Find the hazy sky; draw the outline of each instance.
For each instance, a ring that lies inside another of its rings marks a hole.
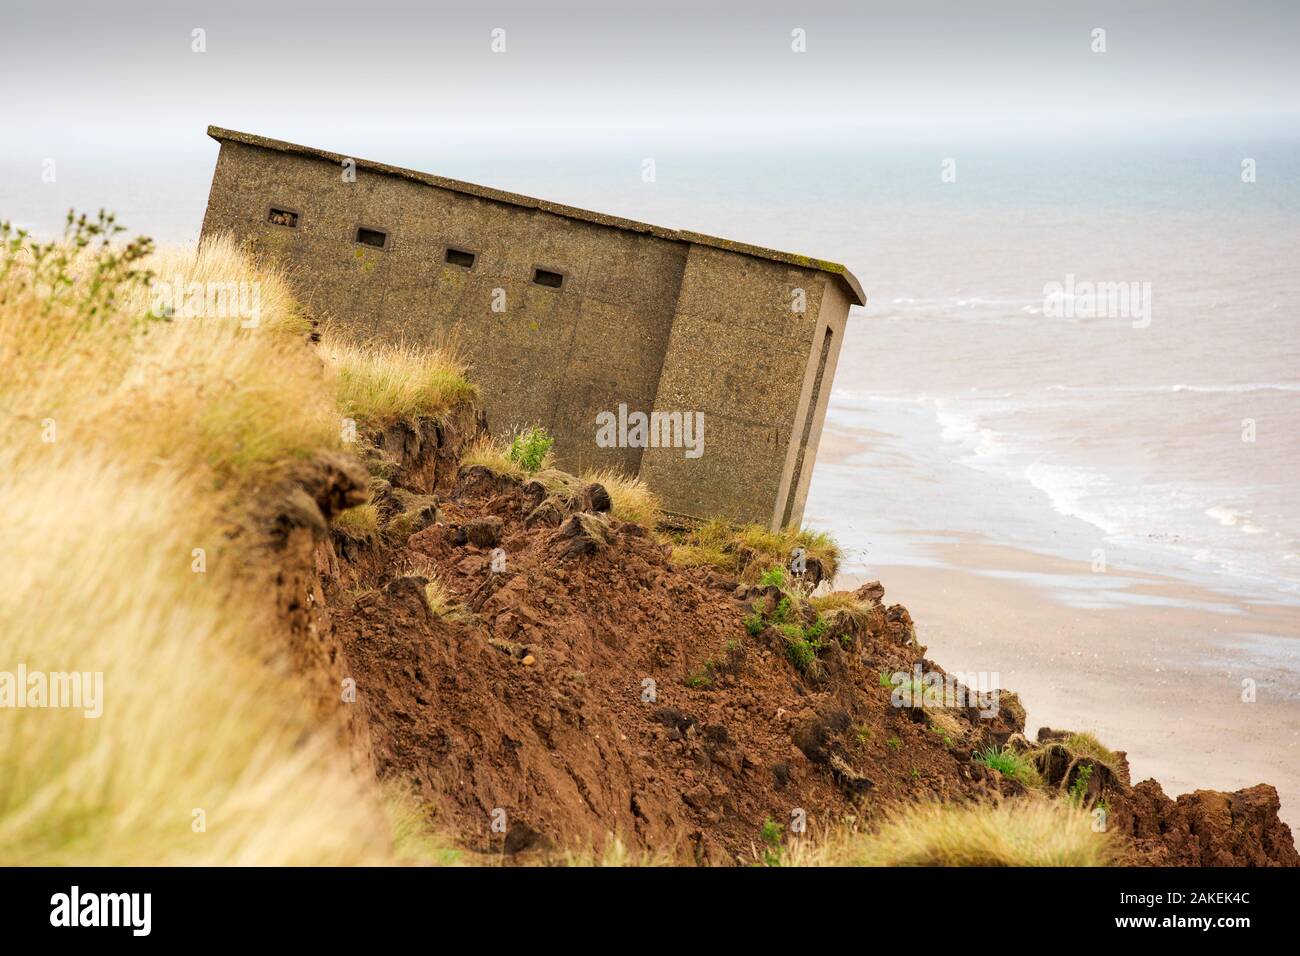
[[[1283,126],[1300,111],[1300,2],[1273,2],[1050,2],[799,2],[501,3],[364,0],[173,2],[5,2],[0,11],[0,51],[9,79],[1,108],[4,152],[47,156],[72,148],[107,154],[207,150],[201,133],[207,122],[397,160],[435,144],[441,149],[549,151],[605,145],[638,148],[782,147],[1003,136],[1032,138],[1197,128],[1222,123]],[[1091,52],[1093,28],[1106,29],[1106,53]],[[806,53],[791,51],[793,29],[806,30]],[[505,30],[505,53],[492,53],[492,30]],[[205,30],[206,53],[192,52],[194,29]]]
[[[67,209],[113,208],[133,227],[165,239],[196,237],[218,147],[204,132],[211,123],[700,231],[799,244],[835,259],[824,221],[796,213],[813,202],[851,218],[909,178],[934,186],[939,158],[961,155],[969,184],[985,188],[996,172],[1018,197],[1029,187],[1014,167],[1024,150],[1045,147],[1077,157],[1098,148],[1121,160],[1145,141],[1179,145],[1189,135],[1227,151],[1220,165],[1228,170],[1300,131],[1300,0],[1127,0],[1092,4],[1083,0],[835,2],[530,2],[158,0],[0,0],[0,56],[8,81],[0,105],[0,215],[44,234],[57,232]],[[757,228],[752,213],[786,200],[786,224]],[[987,144],[1005,159],[981,174],[974,153]],[[652,190],[639,178],[644,157],[656,158],[661,176]],[[845,181],[859,189],[856,208],[842,194]],[[1093,52],[1096,29],[1105,30],[1105,52]],[[492,51],[496,30],[504,31],[504,52]],[[805,52],[793,51],[795,30],[805,38]],[[1288,163],[1266,162],[1275,179]]]

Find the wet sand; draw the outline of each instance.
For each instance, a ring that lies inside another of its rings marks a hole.
[[[1283,819],[1300,831],[1300,607],[1245,603],[1165,577],[1113,567],[1096,574],[1089,565],[994,544],[975,536],[932,532],[934,566],[884,565],[836,581],[838,589],[849,589],[870,578],[882,580],[886,602],[907,605],[930,657],[949,670],[998,672],[1001,685],[1018,693],[1028,712],[1027,733],[1032,737],[1039,726],[1092,731],[1107,745],[1127,752],[1135,781],[1155,776],[1171,797],[1195,789],[1235,790],[1262,782],[1274,784],[1281,794]],[[1243,702],[1243,680],[1255,681],[1255,701]]]

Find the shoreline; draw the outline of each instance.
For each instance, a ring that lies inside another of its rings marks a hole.
[[[1018,694],[1028,713],[1027,732],[1031,737],[1040,726],[1094,732],[1109,747],[1127,752],[1134,782],[1153,776],[1171,797],[1197,789],[1233,791],[1264,782],[1280,791],[1282,820],[1300,830],[1300,629],[1300,609],[1290,605],[1250,603],[1156,574],[1113,567],[1095,576],[1087,564],[997,544],[970,534],[934,535],[944,539],[926,546],[934,565],[881,564],[866,572],[841,572],[834,586],[847,591],[878,578],[886,590],[885,603],[908,606],[927,656],[951,671],[996,671],[1000,685]],[[1088,607],[1088,593],[1102,589],[1111,603]],[[1243,702],[1243,680],[1254,680],[1255,701]]]

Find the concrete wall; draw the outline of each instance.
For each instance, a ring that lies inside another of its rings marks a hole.
[[[424,344],[454,343],[472,364],[471,377],[482,387],[489,424],[500,437],[525,424],[542,423],[556,436],[556,454],[568,470],[607,466],[642,476],[674,512],[779,525],[799,522],[850,299],[834,275],[824,271],[661,235],[652,227],[629,229],[364,169],[345,182],[340,165],[326,158],[223,139],[204,224],[204,235],[228,232],[287,265],[295,288],[313,314],[355,339]],[[704,456],[687,459],[682,448],[600,448],[595,441],[597,413],[617,411],[621,402],[631,411],[704,412]],[[357,226],[386,231],[389,243],[383,250],[356,243]],[[293,210],[299,217],[295,229],[267,221],[270,207]],[[448,246],[477,255],[471,269],[443,261]],[[532,283],[538,266],[565,276],[559,289]],[[794,289],[803,289],[805,311],[791,309]],[[826,328],[834,330],[828,359],[821,361]]]
[[[647,410],[653,401],[687,249],[682,244],[482,199],[395,178],[364,174],[347,184],[334,164],[237,143],[223,144],[204,225],[205,234],[227,230],[275,254],[290,267],[308,307],[355,337],[424,344],[455,341],[473,364],[472,377],[482,388],[490,426],[504,436],[515,426],[543,421],[557,438],[556,453],[573,468],[611,465],[636,475],[640,464],[640,449],[600,449],[594,444],[595,415],[622,402]],[[358,224],[385,230],[391,239],[383,251],[354,242]],[[289,208],[301,215],[296,230],[266,221],[271,205]],[[470,270],[443,261],[447,245],[473,252],[478,257]],[[561,289],[538,286],[531,281],[535,266],[565,275]],[[504,290],[505,312],[492,311],[495,288]]]
[[[828,277],[820,272],[692,244],[675,312],[672,333],[656,399],[656,408],[667,410],[699,409],[705,412],[705,454],[697,460],[686,459],[678,449],[648,449],[643,459],[641,476],[662,494],[668,509],[691,515],[720,516],[770,525],[784,507],[778,498],[790,457],[790,445],[799,439],[798,401],[807,377],[808,356]],[[793,311],[795,290],[804,290],[805,312]]]
[[[787,460],[777,498],[777,508],[773,515],[773,527],[800,523],[803,514],[845,331],[850,303],[841,286],[827,278],[815,324],[811,327],[812,337],[808,342],[806,362],[795,419],[795,430],[787,451]]]

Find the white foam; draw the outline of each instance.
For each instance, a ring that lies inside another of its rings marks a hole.
[[[1261,391],[1300,392],[1300,384],[1267,382],[1212,385],[1202,385],[1178,384],[1147,386],[1074,386],[1059,384],[1047,386],[1046,391],[1098,393],[1123,393],[1170,394],[1183,392],[1213,394],[1247,393]]]
[[[1242,512],[1226,506],[1214,506],[1204,510],[1206,515],[1225,527],[1234,527],[1247,534],[1256,534],[1263,533],[1264,529],[1260,527],[1250,520],[1249,512]]]
[[[955,409],[942,399],[932,399],[927,402],[933,408],[936,421],[940,427],[941,440],[949,444],[958,444],[968,449],[969,455],[960,461],[964,464],[988,464],[990,459],[1003,457],[1009,453],[1010,446],[1006,437],[994,430],[984,426],[976,415]]]
[[[1109,534],[1116,534],[1125,530],[1123,523],[1089,506],[1096,502],[1097,493],[1112,486],[1112,481],[1107,475],[1083,469],[1035,461],[1023,469],[1023,477],[1032,485],[1046,495],[1054,511],[1062,515],[1083,520]]]
[[[1060,404],[1046,402],[1044,391],[1172,391],[1212,386],[1128,386],[1086,389],[1063,384],[1025,391],[969,388],[946,394],[893,390],[879,394],[866,389],[836,390],[828,418],[839,428],[875,434],[869,449],[845,462],[832,479],[819,466],[819,486],[831,494],[823,513],[845,516],[856,511],[865,480],[861,468],[895,475],[872,492],[896,515],[886,523],[862,520],[863,543],[898,535],[913,553],[916,542],[907,529],[943,529],[987,534],[1010,544],[1079,557],[1103,545],[1111,563],[1188,576],[1216,587],[1254,585],[1265,599],[1300,595],[1295,563],[1282,556],[1296,551],[1288,537],[1263,528],[1253,509],[1277,510],[1270,502],[1243,504],[1231,487],[1206,475],[1175,481],[1150,468],[1140,453],[1125,457],[1126,444],[1114,441],[1105,426],[1105,414],[1088,407],[1083,421],[1070,409],[1073,431],[1061,432],[1058,413],[1036,414]],[[1222,387],[1224,391],[1271,388],[1300,389],[1298,385],[1256,382]],[[938,495],[899,494],[900,483],[938,491]],[[1275,537],[1280,547],[1266,546]]]

